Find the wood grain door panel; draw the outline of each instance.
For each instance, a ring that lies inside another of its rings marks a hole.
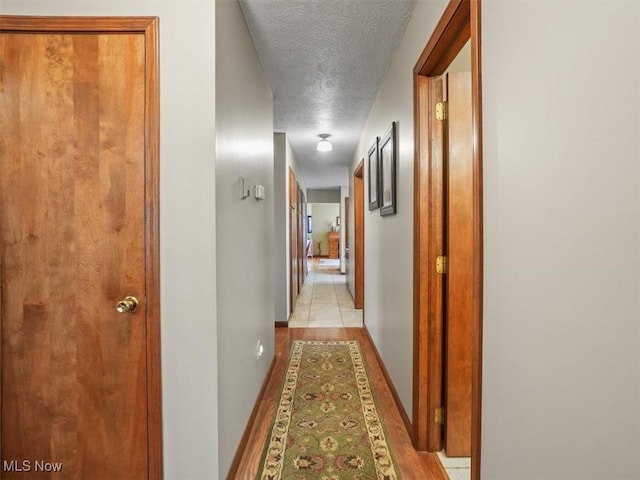
[[[359,164],[354,173],[354,240],[355,244],[354,253],[354,279],[354,308],[359,309],[364,309],[364,217],[364,182],[363,178],[364,170],[364,161],[362,160]]]
[[[0,211],[2,359],[1,451],[3,460],[31,461],[30,472],[4,471],[1,478],[49,478],[36,470],[34,461],[61,463],[63,471],[54,478],[135,479],[148,478],[150,460],[147,295],[147,257],[146,213],[147,97],[147,40],[143,33],[1,33],[0,38],[0,132]],[[116,302],[128,295],[135,295],[141,302],[136,313],[118,314],[115,309]]]
[[[446,165],[447,169],[447,254],[448,258],[446,327],[445,432],[445,450],[448,456],[471,456],[472,343],[474,274],[473,195],[473,168],[471,90],[471,73],[448,73],[447,86],[448,116]]]
[[[289,282],[290,304],[290,314],[294,313],[296,300],[299,291],[298,274],[298,228],[298,215],[297,211],[298,201],[297,181],[293,169],[289,166],[289,258]]]

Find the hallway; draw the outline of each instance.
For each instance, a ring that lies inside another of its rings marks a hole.
[[[354,308],[353,298],[349,292],[346,283],[346,276],[340,274],[339,265],[339,260],[335,260],[323,258],[316,258],[308,260],[309,272],[301,292],[297,299],[294,311],[289,320],[288,327],[293,328],[322,328],[363,327],[363,311]]]
[[[280,393],[287,366],[290,351],[294,340],[358,340],[368,367],[368,374],[379,410],[383,413],[382,418],[389,442],[397,463],[396,467],[401,478],[405,480],[446,480],[447,476],[435,454],[416,452],[407,433],[400,413],[397,408],[390,389],[376,356],[374,348],[365,329],[353,328],[276,328],[276,358],[272,372],[267,381],[264,393],[257,406],[254,422],[246,439],[244,452],[235,475],[230,475],[228,479],[245,480],[255,479],[260,463],[266,439],[270,429],[273,416]]]

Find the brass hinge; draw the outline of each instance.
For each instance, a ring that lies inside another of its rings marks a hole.
[[[435,423],[438,424],[444,424],[444,407],[439,407],[435,409]]]
[[[447,257],[445,256],[438,256],[436,259],[436,272],[439,274],[446,274],[447,272]]]
[[[437,103],[436,104],[436,119],[439,120],[443,120],[447,119],[447,102],[439,102]]]

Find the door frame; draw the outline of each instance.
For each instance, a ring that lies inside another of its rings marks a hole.
[[[158,17],[48,17],[0,15],[0,24],[2,33],[53,33],[57,32],[74,33],[135,33],[144,35],[145,49],[145,223],[145,251],[146,335],[148,451],[148,479],[158,479],[163,478],[161,353],[160,330],[160,272],[159,225],[159,106]]]
[[[290,318],[295,309],[295,303],[297,296],[297,281],[294,277],[297,270],[297,254],[295,250],[297,249],[297,214],[296,210],[297,206],[297,189],[296,191],[297,181],[294,172],[290,165],[288,173],[289,184],[288,189],[288,200],[287,204],[288,208],[289,226],[288,236],[289,246],[289,300],[290,304],[288,314]]]
[[[365,234],[364,225],[364,160],[363,158],[354,169],[354,199],[353,203],[354,209],[354,292],[352,292],[354,300],[354,308],[359,309],[364,309],[364,284],[365,280],[364,271],[365,266],[364,261],[364,250],[365,246],[364,237]]]
[[[436,118],[420,106],[425,104],[429,94],[429,84],[427,77],[441,76],[467,41],[471,40],[472,114],[473,151],[473,274],[472,399],[471,452],[471,479],[480,480],[481,441],[482,322],[483,278],[483,254],[482,231],[483,220],[482,191],[482,103],[481,80],[481,0],[450,0],[442,16],[414,68],[414,133],[415,137],[414,178],[414,342],[413,391],[413,440],[417,450],[428,450],[433,447],[440,430],[434,427],[434,415],[437,399],[429,396],[434,382],[441,381],[428,374],[442,368],[437,353],[430,346],[442,334],[437,331],[439,327],[430,313],[433,307],[432,293],[439,280],[435,267],[436,246],[434,236],[429,234],[432,225],[444,219],[433,218],[432,207],[436,177],[431,175],[432,163],[431,143],[429,133]]]

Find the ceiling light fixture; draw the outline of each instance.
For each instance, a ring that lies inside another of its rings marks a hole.
[[[328,134],[322,134],[318,135],[323,139],[318,143],[317,148],[317,150],[321,152],[325,152],[332,151],[333,148],[332,145],[327,139],[330,135]]]

